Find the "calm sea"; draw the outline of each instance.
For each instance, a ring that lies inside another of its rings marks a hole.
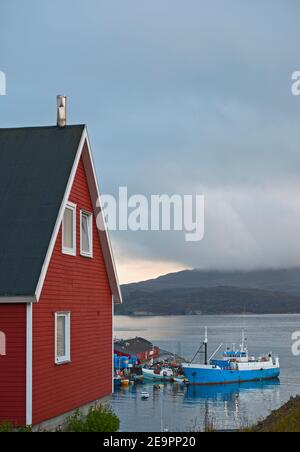
[[[268,316],[196,316],[174,317],[115,317],[115,336],[119,338],[127,338],[139,336],[146,338],[162,348],[180,355],[187,359],[191,359],[202,341],[205,326],[209,327],[209,346],[211,353],[221,344],[240,343],[242,328],[246,328],[250,354],[260,355],[271,351],[281,357],[282,374],[280,381],[215,387],[201,387],[179,388],[175,385],[161,386],[161,390],[156,390],[152,384],[121,389],[114,394],[112,404],[115,411],[121,420],[121,432],[159,432],[166,429],[172,432],[180,432],[203,429],[206,423],[213,424],[216,429],[234,429],[251,424],[264,417],[272,410],[278,408],[294,395],[300,394],[300,358],[294,357],[291,351],[292,342],[291,337],[292,333],[300,330],[300,315]],[[151,398],[145,402],[141,400],[141,390],[148,390]]]

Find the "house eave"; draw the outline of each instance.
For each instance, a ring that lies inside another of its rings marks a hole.
[[[122,304],[122,294],[119,281],[113,252],[108,230],[106,222],[104,218],[102,207],[99,203],[101,199],[101,191],[100,191],[95,168],[87,127],[85,127],[85,142],[87,145],[87,155],[82,151],[83,161],[87,176],[90,192],[92,198],[94,209],[94,213],[96,218],[100,219],[100,223],[103,227],[98,229],[98,233],[104,257],[111,290],[113,297],[114,304]]]
[[[37,303],[37,300],[35,296],[0,296],[0,304],[20,304]]]
[[[113,303],[115,304],[122,305],[123,303],[122,295],[120,291],[120,295],[116,297],[113,294]]]

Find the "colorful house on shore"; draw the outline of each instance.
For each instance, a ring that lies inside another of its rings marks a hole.
[[[84,125],[65,126],[65,98],[59,97],[58,126],[12,129],[0,129],[0,374],[0,422],[9,421],[16,425],[50,426],[54,428],[63,422],[64,418],[78,408],[87,406],[112,394],[113,304],[122,302],[120,289],[109,239],[100,206],[100,197],[87,130]]]
[[[114,353],[119,356],[124,356],[129,357],[136,356],[141,363],[149,361],[159,358],[160,354],[160,349],[145,339],[140,337],[135,338],[126,340],[115,340],[114,345]]]

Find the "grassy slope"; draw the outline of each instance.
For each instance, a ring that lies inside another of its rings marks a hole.
[[[300,433],[300,396],[295,397],[297,398],[293,398],[286,404],[278,410],[272,412],[270,416],[263,421],[246,431],[250,432],[283,433],[296,433],[294,432]]]

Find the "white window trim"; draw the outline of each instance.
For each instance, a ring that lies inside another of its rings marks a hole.
[[[60,365],[58,364],[63,364],[71,362],[71,313],[69,312],[58,312],[56,313],[55,314],[55,364]],[[66,355],[63,357],[58,357],[57,350],[57,321],[59,316],[64,316],[66,319],[66,332],[65,330],[66,335],[65,339],[66,343],[65,342]]]
[[[33,307],[32,303],[27,303],[26,312],[26,425],[31,427],[32,423],[32,382],[33,384],[32,377],[32,348],[33,336],[32,327]]]
[[[73,248],[69,248],[64,246],[63,242],[64,234],[64,222],[62,219],[62,253],[67,255],[76,256],[76,245],[77,241],[76,234],[76,219],[77,205],[73,203],[69,202],[68,202],[66,206],[66,209],[68,209],[72,210],[73,214],[73,232],[74,244]],[[63,218],[64,220],[64,215]]]
[[[81,256],[91,258],[93,258],[93,214],[90,212],[81,209],[80,214],[80,252]],[[89,226],[90,242],[91,240],[90,247],[90,252],[88,253],[83,250],[82,243],[82,235],[83,237],[82,230],[82,216],[85,215],[89,217],[88,228]]]

